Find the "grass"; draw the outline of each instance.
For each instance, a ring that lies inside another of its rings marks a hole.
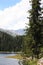
[[[23,57],[19,54],[14,55],[16,56],[7,56],[7,58],[11,58],[18,59],[23,59]]]
[[[37,65],[37,61],[36,60],[35,61],[31,61],[27,62],[30,64],[27,65]]]
[[[37,65],[37,60],[33,61],[35,60],[25,60],[24,62],[23,60],[23,65]]]

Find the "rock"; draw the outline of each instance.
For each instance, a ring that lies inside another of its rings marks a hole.
[[[39,58],[37,65],[43,65],[43,58],[41,58],[40,60]]]

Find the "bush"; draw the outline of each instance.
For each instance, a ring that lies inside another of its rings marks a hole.
[[[24,60],[23,63],[23,65],[37,65],[37,60]]]

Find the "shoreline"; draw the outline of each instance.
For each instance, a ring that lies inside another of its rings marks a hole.
[[[6,56],[6,58],[10,58],[22,60],[24,58],[19,54],[14,55],[16,56]]]
[[[0,51],[0,54],[20,54],[22,52],[14,52],[4,51]]]

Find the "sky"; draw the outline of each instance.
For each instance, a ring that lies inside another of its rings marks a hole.
[[[31,8],[29,1],[30,0],[0,0],[0,28],[12,30],[24,29],[26,26],[26,22],[27,24],[29,20],[27,18],[29,15],[27,11]]]
[[[27,0],[0,0],[0,28],[12,30],[11,29],[13,30],[24,29],[26,25],[26,23],[28,22],[27,15],[28,17],[28,12],[27,12],[30,7],[29,5],[29,1]]]

